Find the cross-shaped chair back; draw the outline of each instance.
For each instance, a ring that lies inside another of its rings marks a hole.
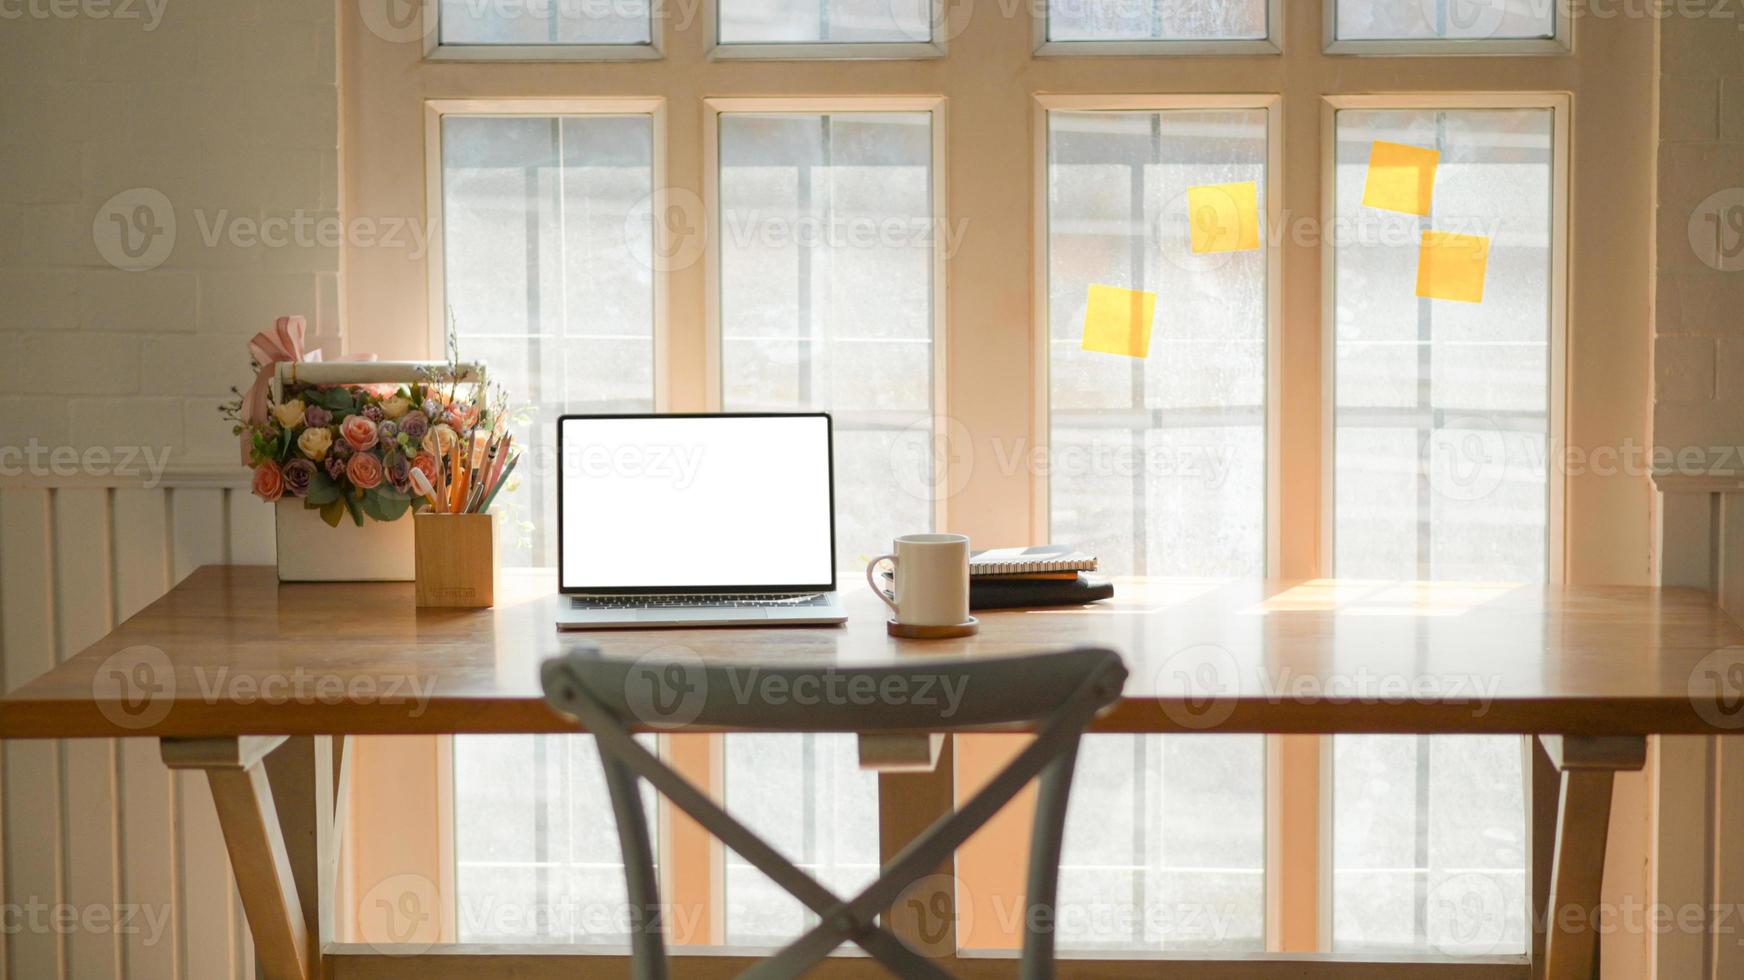
[[[667,969],[651,838],[637,783],[644,778],[693,819],[817,914],[819,925],[744,975],[759,978],[798,977],[844,942],[854,942],[901,978],[942,978],[951,974],[907,945],[877,920],[909,886],[952,857],[957,849],[1033,779],[1040,778],[1029,862],[1021,978],[1035,980],[1053,977],[1053,914],[1067,800],[1080,737],[1097,713],[1117,701],[1128,673],[1118,654],[1103,648],[1085,648],[1017,656],[928,658],[862,667],[829,662],[703,660],[682,651],[633,659],[604,657],[597,648],[584,648],[544,663],[541,677],[548,703],[581,722],[596,739],[617,821],[632,915],[632,944],[637,980],[665,980]],[[849,901],[840,898],[775,850],[633,738],[632,731],[684,728],[710,731],[912,733],[1033,730],[1035,738],[981,790],[934,824],[885,864],[878,879]]]

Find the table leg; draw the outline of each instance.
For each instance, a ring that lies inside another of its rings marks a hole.
[[[1547,980],[1592,980],[1597,974],[1597,914],[1600,901],[1615,772],[1640,770],[1645,764],[1646,744],[1644,736],[1539,736],[1560,778],[1555,850],[1551,876],[1544,964],[1539,975]]]
[[[265,980],[313,980],[314,965],[310,959],[307,925],[263,761],[266,755],[285,741],[284,737],[246,736],[232,739],[160,740],[160,752],[168,768],[200,770],[206,772],[255,948],[258,965]]]

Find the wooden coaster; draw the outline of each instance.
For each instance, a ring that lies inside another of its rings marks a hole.
[[[963,623],[940,626],[931,626],[902,624],[894,620],[887,620],[887,633],[893,637],[916,639],[935,639],[964,637],[976,634],[979,628],[979,620],[973,616]]]

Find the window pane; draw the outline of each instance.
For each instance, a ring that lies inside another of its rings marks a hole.
[[[544,0],[540,2],[499,3],[488,0],[441,0],[439,10],[439,35],[441,44],[466,45],[516,45],[651,44],[650,0]]]
[[[1335,571],[1340,577],[1538,582],[1545,578],[1551,269],[1552,115],[1548,110],[1348,110],[1338,113],[1337,221],[1346,236],[1336,247],[1336,416]],[[1336,948],[1430,948],[1449,953],[1521,953],[1525,942],[1517,913],[1524,899],[1525,826],[1521,742],[1505,736],[1464,738],[1340,737],[1336,740],[1334,931]],[[1417,297],[1422,233],[1429,230],[1490,238],[1480,303]],[[1427,216],[1363,206],[1375,140],[1440,151]]]
[[[1049,41],[1183,41],[1264,39],[1267,35],[1267,0],[1203,0],[1191,3],[1168,2],[1164,0],[1050,0],[1047,10]]]
[[[540,461],[554,461],[555,418],[566,412],[627,412],[652,410],[653,368],[652,226],[647,202],[652,191],[652,128],[647,116],[532,118],[448,117],[443,123],[443,199],[446,301],[454,319],[461,357],[482,362],[519,402],[535,409],[527,425],[515,427],[516,441],[532,455],[519,467],[520,490],[509,496],[510,516],[534,525],[526,541],[505,540],[505,565],[555,566],[555,468]]]
[[[1556,1],[1552,0],[1337,0],[1337,35],[1339,39],[1541,39],[1555,36]]]
[[[933,0],[720,0],[719,40],[724,44],[841,43],[925,43],[931,41]]]
[[[735,734],[725,735],[726,808],[803,869],[837,893],[851,896],[874,880],[881,864],[879,848],[877,773],[859,769],[856,737],[838,734],[777,735]],[[733,946],[782,946],[817,924],[819,918],[733,851],[726,851],[726,941]]]
[[[554,466],[554,418],[564,412],[646,411],[652,408],[652,228],[645,203],[652,189],[652,130],[648,117],[487,118],[450,116],[444,120],[442,169],[446,296],[462,358],[482,361],[513,396],[536,411],[514,436],[530,455],[519,469],[521,486],[505,507],[511,516],[534,524],[526,542],[504,541],[505,565],[555,565]],[[584,737],[460,737],[454,740],[460,941],[625,942],[623,880],[615,830],[592,741]]]
[[[460,736],[454,739],[455,849],[458,902],[458,942],[534,942],[626,945],[629,939],[629,917],[622,862],[609,798],[593,740],[584,736]],[[643,783],[643,804],[653,826],[655,791]],[[653,750],[653,736],[639,738]]]
[[[1194,255],[1189,238],[1188,189],[1253,181],[1257,214],[1265,213],[1267,129],[1264,110],[1056,112],[1049,113],[1048,233],[1051,438],[1049,464],[1052,539],[1093,551],[1110,573],[1249,577],[1265,573],[1265,449],[1267,274],[1264,248]],[[1064,947],[1118,949],[1260,949],[1264,934],[1264,740],[1247,736],[1096,737],[1082,755],[1069,821],[1061,888]],[[1147,359],[1082,350],[1089,289],[1093,284],[1153,292],[1158,298]]]
[[[828,410],[834,415],[837,551],[843,570],[856,576],[869,557],[887,551],[894,535],[932,528],[930,440],[934,269],[930,115],[926,113],[837,113],[833,114],[724,114],[720,124],[720,218],[723,408],[727,410]],[[825,884],[848,894],[870,878],[878,863],[876,778],[859,770],[851,736],[729,736],[725,778],[729,800],[746,806],[753,826],[773,834],[794,861],[814,869]],[[727,934],[734,943],[762,944],[794,937],[811,920],[750,868],[733,862],[727,871]]]

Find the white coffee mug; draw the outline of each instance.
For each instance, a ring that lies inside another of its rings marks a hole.
[[[894,553],[874,558],[867,566],[867,581],[881,600],[890,606],[899,624],[914,626],[955,626],[969,621],[969,537],[955,534],[911,534],[895,538]],[[888,597],[875,580],[876,568],[885,560],[893,563],[895,602]]]

